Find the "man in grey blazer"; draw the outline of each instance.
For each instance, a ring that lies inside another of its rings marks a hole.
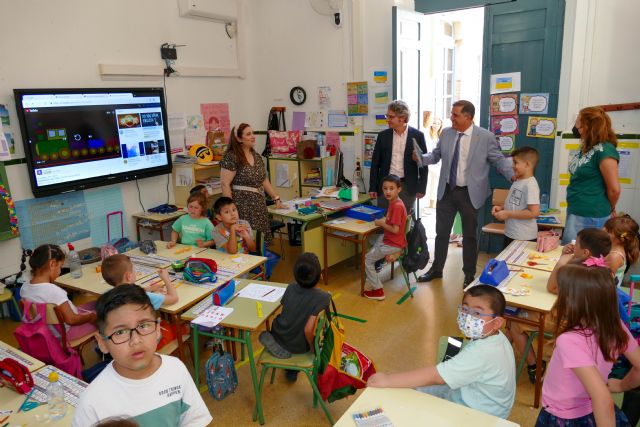
[[[472,102],[461,100],[453,103],[450,119],[453,127],[444,129],[436,146],[432,152],[423,155],[422,161],[424,166],[442,162],[440,177],[438,185],[438,200],[436,208],[436,236],[434,261],[429,271],[417,279],[421,282],[428,282],[434,279],[443,277],[443,270],[447,255],[450,235],[456,212],[461,213],[463,236],[463,257],[464,287],[472,282],[476,274],[477,251],[477,215],[479,208],[483,206],[490,193],[488,176],[491,165],[495,166],[499,172],[510,181],[513,176],[512,160],[501,153],[494,134],[473,124],[475,108]]]

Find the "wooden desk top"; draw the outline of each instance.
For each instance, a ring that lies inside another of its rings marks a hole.
[[[48,408],[46,404],[40,404],[38,407],[26,412],[17,412],[27,396],[19,394],[12,390],[5,387],[0,387],[0,399],[1,405],[0,409],[13,411],[10,417],[7,421],[10,426],[25,426],[32,427],[45,425],[55,427],[64,427],[71,426],[75,408],[67,404],[67,411],[64,418],[55,422],[51,422],[48,417]]]
[[[324,214],[316,213],[306,215],[302,215],[295,211],[287,213],[281,213],[276,210],[274,205],[268,207],[268,210],[271,215],[292,219],[303,222],[310,222],[319,219],[324,218]],[[371,199],[368,194],[360,194],[358,201],[354,202],[348,201],[349,207],[359,204],[367,203]],[[328,210],[324,210],[325,214],[330,216],[340,212],[343,210],[332,211]],[[327,200],[336,200],[332,198],[318,198],[313,200],[313,202],[319,202]]]
[[[492,416],[482,412],[435,397],[412,389],[400,388],[395,389],[387,388],[367,388],[347,410],[334,426],[339,427],[352,427],[356,425],[351,414],[370,410],[381,407],[394,426],[398,427],[409,426],[463,426],[486,427],[514,427],[518,424]]]
[[[504,293],[507,305],[545,312],[549,312],[557,299],[557,295],[548,292],[546,288],[548,279],[551,274],[548,272],[524,267],[522,272],[516,272],[515,276],[510,279],[505,288],[520,291],[529,289],[530,295],[518,296],[508,293]]]
[[[166,247],[168,242],[157,240],[153,242],[155,243],[157,250],[157,256],[173,260],[171,261],[183,260],[196,255],[204,251],[207,248],[201,248],[194,246],[179,244],[170,249]],[[125,254],[131,256],[144,257],[148,256],[138,248],[125,252]],[[161,265],[162,268],[170,266],[170,262]]]
[[[369,234],[381,228],[381,227],[375,225],[373,221],[370,222],[344,216],[336,219],[324,222],[322,225],[327,228],[339,231],[364,235]]]
[[[26,366],[29,370],[29,372],[34,372],[41,368],[46,364],[39,360],[32,357],[18,349],[0,340],[0,360],[8,357],[13,359]],[[0,408],[1,410],[6,408]]]
[[[139,220],[148,220],[148,221],[161,223],[171,221],[176,219],[183,215],[187,214],[187,212],[183,210],[179,210],[174,212],[166,214],[155,213],[146,211],[144,212],[140,212],[132,214],[132,218],[133,217]]]
[[[542,253],[536,251],[536,243],[527,241],[518,241],[514,241],[497,256],[496,259],[503,260],[508,264],[551,272],[562,254],[563,247],[559,246],[550,252]],[[535,262],[537,265],[528,265]]]
[[[222,326],[251,331],[258,329],[280,306],[280,302],[268,302],[262,301],[262,306],[263,318],[257,317],[256,300],[240,297],[236,297],[226,306],[235,310],[219,324]],[[288,284],[273,282],[255,281],[244,279],[236,279],[236,293],[250,283],[255,283],[286,288]],[[197,316],[191,309],[181,316],[181,319],[188,321],[194,320]]]
[[[211,259],[215,261],[219,268],[222,268],[230,270],[234,272],[234,277],[236,277],[246,273],[261,265],[267,261],[266,257],[247,254],[229,254],[213,249],[207,249],[197,254],[197,257]]]

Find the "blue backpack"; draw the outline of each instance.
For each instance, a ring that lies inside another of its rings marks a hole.
[[[238,384],[237,374],[235,369],[233,357],[228,352],[224,352],[221,345],[217,345],[213,352],[212,356],[208,359],[205,365],[206,376],[209,392],[216,400],[223,400],[229,394],[235,392]]]

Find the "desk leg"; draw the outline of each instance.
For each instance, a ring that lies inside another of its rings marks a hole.
[[[244,338],[245,344],[247,347],[248,353],[249,363],[254,390],[256,402],[256,407],[258,416],[258,420],[261,425],[265,423],[262,406],[261,399],[260,391],[258,382],[257,373],[253,352],[252,348],[250,332],[248,331],[240,331]]]
[[[181,323],[179,317],[175,314],[171,314],[171,322],[174,326],[176,331],[176,337],[178,344],[178,353],[180,360],[185,361],[183,349],[183,345],[181,329]]]
[[[539,315],[539,324],[537,350],[536,359],[536,381],[535,385],[534,406],[535,408],[539,408],[540,404],[541,393],[542,383],[542,364],[544,345],[544,335],[545,317],[545,313],[540,312]]]
[[[141,226],[140,223],[140,219],[137,219],[136,221],[136,225],[137,241],[140,242],[140,230]]]
[[[200,386],[199,365],[199,355],[200,351],[199,344],[199,330],[197,325],[192,324],[192,330],[194,350],[194,379],[196,387],[199,393]]]
[[[327,241],[328,237],[327,234],[328,232],[326,227],[323,227],[323,244],[324,266],[324,283],[326,287],[328,284],[328,260]]]
[[[357,270],[360,266],[360,263],[358,262],[359,258],[359,242],[356,242],[354,245],[355,250],[355,254],[354,261],[355,267]]]
[[[161,241],[165,241],[164,236],[164,228],[163,223],[160,223],[160,230],[159,228],[160,239]]]
[[[367,237],[366,235],[362,237],[361,243],[362,247],[361,252],[361,291],[360,295],[362,296],[364,295],[365,281],[365,277],[366,273],[365,268],[365,261],[366,253],[367,241]]]

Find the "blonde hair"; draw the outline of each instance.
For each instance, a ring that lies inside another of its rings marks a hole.
[[[101,268],[102,277],[110,286],[117,286],[124,283],[124,277],[126,273],[133,272],[134,267],[132,262],[128,256],[123,254],[116,254],[110,256],[103,260]]]

